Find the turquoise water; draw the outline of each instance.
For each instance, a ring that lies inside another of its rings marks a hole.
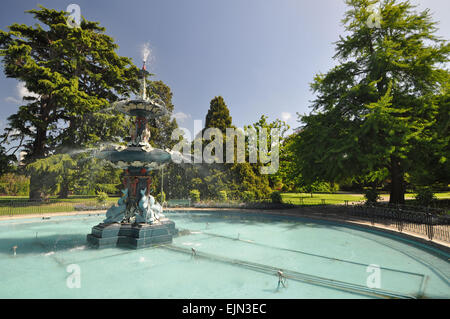
[[[164,212],[176,225],[180,232],[171,245],[134,250],[119,248],[91,249],[86,246],[86,234],[90,233],[92,227],[103,220],[104,216],[76,216],[54,217],[48,220],[37,219],[20,219],[0,222],[0,298],[378,298],[403,297],[450,298],[449,278],[450,274],[449,255],[386,234],[306,219],[219,212],[180,212]],[[79,271],[79,288],[68,288],[74,275],[69,265],[75,265]],[[277,269],[282,270],[286,278],[286,288],[278,284]],[[192,248],[196,249],[196,256],[192,256]],[[17,246],[15,256],[12,246]]]

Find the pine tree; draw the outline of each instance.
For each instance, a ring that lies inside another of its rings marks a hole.
[[[29,163],[59,150],[84,147],[100,141],[118,141],[127,133],[127,127],[123,125],[123,116],[106,112],[100,112],[121,95],[137,89],[139,84],[137,75],[139,70],[132,64],[130,59],[118,56],[115,51],[118,47],[112,38],[104,33],[105,29],[97,23],[83,19],[79,28],[70,27],[66,22],[67,12],[48,9],[41,6],[39,10],[28,10],[40,24],[29,26],[22,24],[9,25],[9,31],[0,31],[0,53],[6,76],[17,79],[25,83],[25,87],[34,94],[24,98],[25,104],[19,107],[19,111],[8,118],[9,124],[3,137],[4,143],[16,139],[27,153],[25,161]],[[39,199],[39,180],[32,174],[30,198]]]
[[[347,34],[337,41],[335,58],[341,63],[325,74],[320,74],[315,77],[312,87],[317,96],[312,106],[313,113],[301,118],[304,125],[297,139],[297,163],[303,177],[312,182],[317,180],[336,181],[351,177],[363,177],[369,181],[388,179],[390,183],[390,203],[403,203],[407,177],[416,164],[418,145],[430,140],[427,133],[437,119],[438,111],[436,95],[448,95],[449,72],[441,66],[449,60],[449,43],[434,36],[436,25],[432,20],[428,9],[418,13],[408,1],[398,3],[393,0],[380,1],[379,25],[374,25],[372,20],[374,13],[371,6],[379,2],[372,0],[347,0],[348,10],[343,21]]]
[[[210,103],[210,107],[207,113],[205,123],[205,129],[210,128],[216,128],[220,129],[222,133],[226,133],[226,128],[230,128],[234,126],[232,126],[232,118],[230,114],[229,110],[225,103],[224,99],[220,96],[216,96]]]

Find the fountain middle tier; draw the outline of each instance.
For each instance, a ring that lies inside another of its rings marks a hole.
[[[116,168],[126,169],[129,167],[142,167],[148,170],[153,170],[162,168],[166,164],[172,161],[172,155],[170,152],[163,150],[154,148],[149,145],[142,146],[116,147],[112,149],[106,149],[98,151],[93,155],[97,158],[106,160],[112,163]]]

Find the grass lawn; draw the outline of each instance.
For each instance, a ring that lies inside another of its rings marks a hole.
[[[282,193],[282,198],[284,203],[289,203],[299,205],[305,204],[306,205],[312,205],[323,204],[325,200],[325,204],[344,204],[346,200],[350,203],[352,202],[365,201],[364,194],[327,194],[313,193],[312,198],[310,193]],[[444,192],[440,193],[436,193],[435,195],[437,199],[450,199],[450,192]],[[404,195],[407,200],[414,200],[416,195],[413,193],[409,193]],[[381,194],[386,200],[390,199],[389,198],[389,194]]]
[[[50,198],[50,203],[31,203],[27,202],[28,196],[0,196],[0,216],[9,216],[27,214],[42,214],[62,212],[71,212],[75,211],[75,206],[79,205],[92,206],[98,205],[94,196],[71,196],[67,199],[59,199],[55,197]],[[282,193],[282,199],[284,203],[289,203],[297,205],[310,205],[333,204],[345,204],[346,200],[350,204],[358,202],[364,202],[364,196],[361,194],[325,194],[313,193],[312,198],[310,193]],[[450,199],[450,192],[435,193],[437,199]],[[106,204],[106,208],[117,203],[119,197],[109,197]],[[415,194],[410,193],[405,195],[406,199],[413,201]],[[387,201],[389,194],[381,194]]]
[[[282,193],[282,199],[284,203],[289,203],[299,205],[305,204],[306,205],[316,205],[325,203],[326,204],[344,204],[346,200],[350,203],[355,202],[364,201],[364,195],[342,194],[323,194],[313,193],[312,198],[310,193]]]
[[[94,197],[82,197],[78,196],[70,197],[67,199],[50,198],[50,203],[33,203],[27,202],[28,197],[24,196],[2,196],[0,199],[0,216],[9,216],[27,214],[40,214],[64,212],[71,212],[75,211],[75,206],[79,205],[92,206],[98,205]],[[109,197],[105,206],[108,207],[118,202],[118,197]]]
[[[436,193],[435,196],[439,199],[450,199],[450,192],[445,192],[441,193]]]

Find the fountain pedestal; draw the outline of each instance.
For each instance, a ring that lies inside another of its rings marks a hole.
[[[163,219],[156,223],[150,224],[108,223],[110,224],[101,223],[93,227],[91,234],[87,234],[87,240],[90,245],[97,248],[103,248],[121,246],[131,248],[142,248],[155,245],[170,243],[172,242],[172,237],[178,234],[178,231],[175,227],[175,223],[168,219]]]

